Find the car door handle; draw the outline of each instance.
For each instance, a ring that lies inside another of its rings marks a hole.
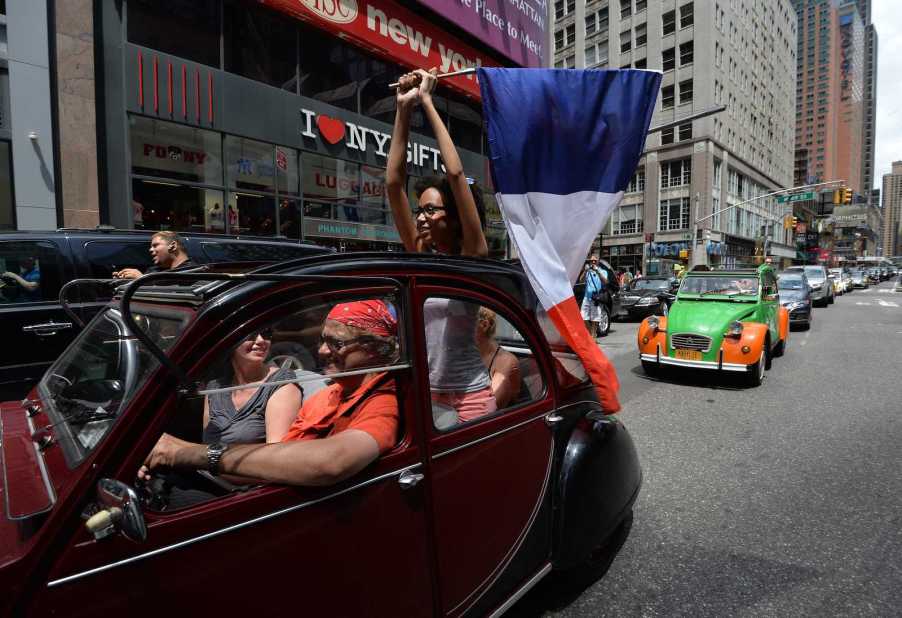
[[[424,474],[412,472],[411,470],[406,470],[399,476],[398,482],[402,489],[410,489],[418,485],[424,478]]]
[[[47,323],[24,326],[21,331],[28,333],[34,333],[40,336],[46,336],[55,335],[58,331],[72,328],[72,322],[49,322]]]
[[[546,425],[550,426],[554,426],[564,420],[564,417],[556,413],[552,412],[545,416],[544,420],[545,420]]]

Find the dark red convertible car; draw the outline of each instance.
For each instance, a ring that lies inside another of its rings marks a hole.
[[[621,420],[603,413],[578,359],[560,343],[519,266],[502,262],[437,256],[376,253],[310,257],[245,273],[152,275],[139,280],[91,321],[23,402],[2,403],[2,515],[0,529],[0,615],[198,615],[259,616],[296,614],[339,616],[499,615],[548,574],[563,573],[567,581],[595,577],[606,568],[628,529],[642,477],[636,450]],[[381,298],[398,319],[401,355],[383,370],[393,375],[401,415],[396,445],[355,476],[329,487],[293,487],[264,483],[231,487],[199,472],[197,481],[209,484],[208,498],[177,506],[160,499],[152,484],[138,482],[136,472],[163,432],[200,443],[205,398],[217,390],[212,377],[248,334],[266,332],[271,341],[269,361],[288,371],[307,395],[327,382],[315,358],[324,316],[337,302]],[[438,298],[491,309],[497,314],[497,344],[516,358],[520,389],[496,412],[463,422],[431,402],[423,303]]]

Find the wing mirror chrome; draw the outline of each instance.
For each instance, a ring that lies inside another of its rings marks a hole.
[[[140,500],[132,487],[114,479],[105,478],[98,481],[97,486],[97,503],[100,509],[86,520],[85,526],[98,540],[106,537],[118,531],[131,541],[140,542],[146,540],[147,531]]]

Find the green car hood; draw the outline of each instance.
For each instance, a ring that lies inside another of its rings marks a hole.
[[[731,322],[737,320],[742,321],[755,314],[757,304],[753,302],[741,302],[705,300],[678,299],[672,306],[668,314],[667,325],[668,335],[675,333],[695,333],[709,336],[719,345],[721,337]]]

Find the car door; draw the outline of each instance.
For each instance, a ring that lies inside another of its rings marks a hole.
[[[762,310],[764,319],[770,332],[772,346],[776,345],[780,338],[778,320],[778,313],[780,305],[776,278],[771,272],[766,272],[762,277]]]
[[[425,359],[430,371],[430,398],[421,404],[430,414],[427,477],[430,485],[432,526],[442,614],[457,615],[472,610],[479,614],[492,609],[492,602],[538,570],[547,558],[550,546],[549,492],[554,437],[545,419],[553,410],[553,402],[538,354],[532,354],[539,347],[515,316],[515,303],[464,289],[432,286],[418,287],[416,306],[424,308]],[[484,387],[477,382],[478,391],[466,392],[453,389],[462,366],[473,359],[460,351],[472,345],[486,308],[497,314],[495,340],[501,352],[514,356],[521,383],[516,396],[494,412],[486,401]]]
[[[180,504],[173,506],[171,494],[166,508],[156,501],[143,507],[148,533],[144,541],[132,541],[119,534],[96,540],[81,527],[68,543],[37,603],[36,613],[62,613],[72,616],[114,612],[147,615],[213,615],[280,616],[292,614],[343,616],[382,615],[416,616],[433,614],[433,594],[422,480],[422,430],[413,411],[412,375],[402,335],[402,356],[388,370],[395,379],[402,420],[396,446],[355,476],[333,487],[305,488],[264,484],[195,502],[183,493]],[[242,342],[265,332],[272,342],[319,347],[319,334],[327,308],[360,297],[350,290],[323,302],[305,297],[286,303],[292,312],[286,317],[284,305],[275,308],[241,307],[231,322],[242,325],[226,337],[210,335],[215,347],[195,374],[204,388],[214,388],[206,378],[216,372]],[[169,395],[159,412],[165,416],[167,432],[185,424],[185,418],[200,429],[203,395],[183,397]],[[139,448],[129,448],[105,474],[131,485],[138,467],[158,434],[143,438]],[[311,389],[323,380],[316,368],[303,367],[304,388]],[[315,334],[282,327],[287,319],[293,325],[306,321],[318,325]],[[134,418],[119,423],[150,422],[137,401]],[[279,365],[285,368],[301,368],[301,359],[280,358]],[[396,307],[399,324],[406,324],[403,297]]]
[[[71,276],[66,247],[55,240],[22,240],[0,240],[0,334],[6,351],[0,358],[0,401],[21,399],[40,378],[47,368],[73,339],[75,332],[72,321],[63,311],[57,300],[62,281]]]

